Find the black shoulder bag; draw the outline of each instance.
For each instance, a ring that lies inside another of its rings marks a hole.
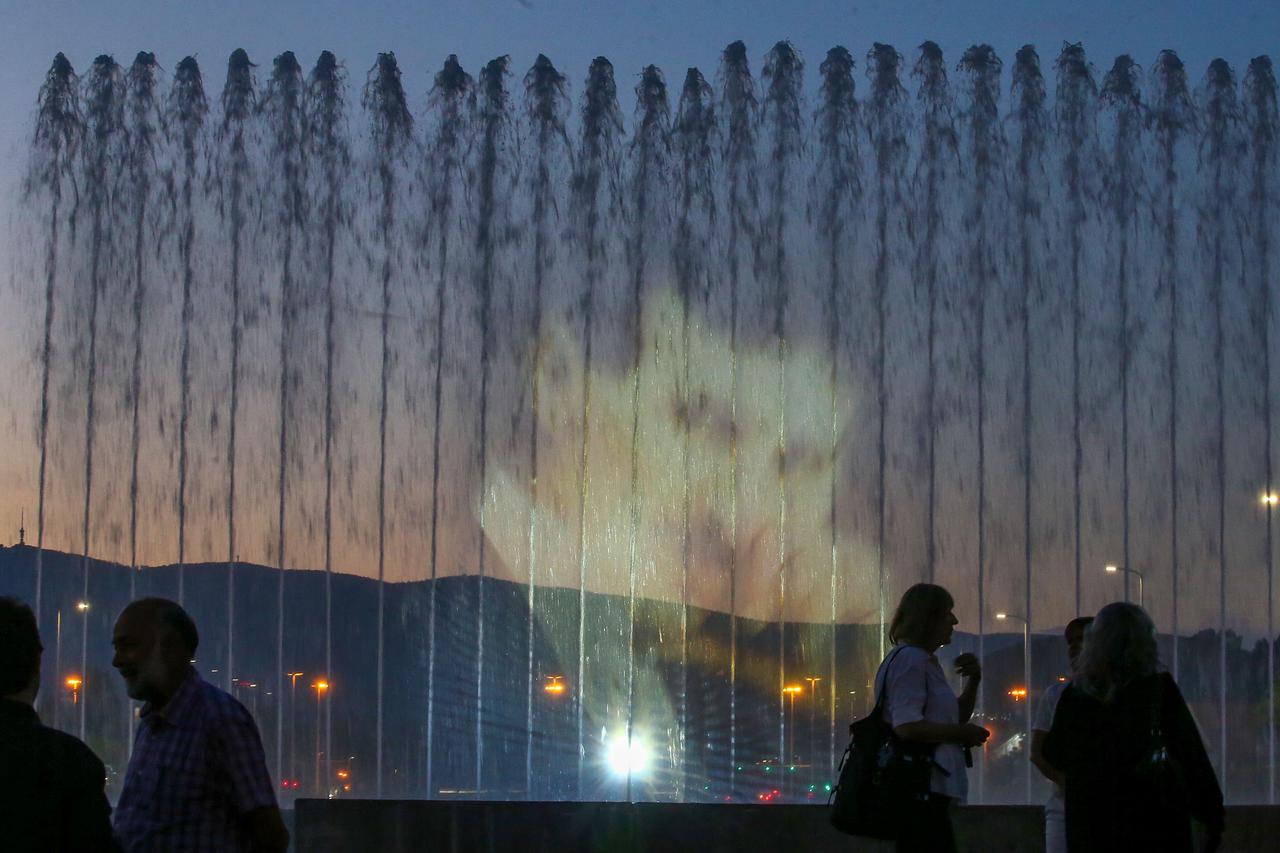
[[[1155,686],[1152,699],[1148,705],[1149,740],[1147,749],[1134,769],[1134,776],[1149,788],[1160,808],[1166,811],[1183,811],[1187,805],[1187,784],[1183,765],[1171,751],[1162,724],[1164,700],[1163,678],[1159,676],[1152,679]]]
[[[889,724],[883,720],[884,691],[877,685],[875,706],[869,715],[850,724],[851,739],[840,764],[838,781],[829,798],[831,822],[836,829],[847,834],[883,840],[897,839],[912,802],[928,799],[936,744],[910,743],[898,738]],[[886,681],[890,666],[900,649],[881,668]]]

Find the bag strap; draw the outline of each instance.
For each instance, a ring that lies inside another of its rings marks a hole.
[[[1152,700],[1149,706],[1149,719],[1150,725],[1148,734],[1156,740],[1164,740],[1162,723],[1164,699],[1164,691],[1163,680],[1158,674],[1153,678],[1154,688],[1152,692]]]
[[[878,717],[883,710],[884,694],[887,688],[887,678],[890,667],[898,654],[906,649],[908,645],[902,645],[895,649],[891,655],[884,660],[876,677],[876,702],[871,715]],[[928,696],[927,674],[926,681],[925,699],[922,714],[927,712]]]
[[[900,646],[893,651],[882,663],[877,674],[874,687],[876,699],[875,705],[872,711],[872,715],[878,717],[883,708],[884,700],[884,689],[887,682],[888,671],[897,655],[907,647],[905,646]]]

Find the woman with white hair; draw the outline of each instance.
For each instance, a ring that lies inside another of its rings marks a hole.
[[[1210,853],[1219,847],[1224,821],[1223,796],[1194,720],[1173,678],[1158,670],[1155,626],[1145,610],[1133,604],[1116,602],[1102,608],[1087,631],[1078,671],[1061,697],[1043,747],[1043,758],[1064,777],[1067,845],[1069,853],[1103,853],[1144,850],[1172,853],[1192,853],[1191,817],[1205,824],[1203,851]]]

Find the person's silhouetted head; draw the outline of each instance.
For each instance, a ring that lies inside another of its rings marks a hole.
[[[921,583],[912,586],[904,594],[890,623],[889,636],[892,643],[907,643],[932,650],[950,642],[954,626],[959,622],[953,613],[954,599],[946,589],[934,584]]]
[[[1064,638],[1066,642],[1069,661],[1073,673],[1078,669],[1080,655],[1083,649],[1087,630],[1094,620],[1093,616],[1084,616],[1075,618],[1068,622],[1064,630]]]
[[[4,597],[0,599],[0,697],[32,702],[38,689],[42,647],[35,617],[30,607],[16,598]]]
[[[134,699],[160,705],[164,704],[185,678],[198,646],[198,633],[194,622],[181,606],[170,600],[159,598],[144,598],[131,603],[121,613],[115,624],[112,641],[115,652],[112,663],[124,679],[128,695]]]
[[[1135,679],[1155,673],[1159,664],[1154,623],[1146,612],[1139,606],[1123,601],[1105,605],[1099,612],[1085,634],[1084,647],[1079,658],[1079,681],[1086,691],[1108,702],[1117,691]]]

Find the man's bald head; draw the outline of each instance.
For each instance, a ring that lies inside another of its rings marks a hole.
[[[121,612],[113,630],[114,665],[124,678],[129,695],[139,700],[163,704],[187,675],[198,645],[198,633],[194,622],[182,607],[171,600],[160,598],[143,598],[131,603]]]
[[[188,659],[193,659],[198,646],[199,638],[196,626],[188,613],[177,603],[168,599],[156,597],[148,597],[133,601],[121,613],[122,620],[127,616],[162,632],[171,632],[174,638],[187,654]]]

